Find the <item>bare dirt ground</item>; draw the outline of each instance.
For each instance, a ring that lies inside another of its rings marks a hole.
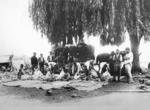
[[[66,110],[71,109],[75,109],[79,110],[80,109],[85,110],[83,109],[89,110],[93,109],[94,110],[98,109],[107,110],[107,109],[116,110],[116,109],[121,110],[127,109],[134,110],[149,110],[150,106],[149,107],[150,97],[150,92],[133,92],[135,91],[129,92],[117,92],[115,91],[124,90],[131,90],[131,88],[139,86],[138,80],[133,84],[128,84],[124,82],[116,83],[112,83],[99,89],[89,92],[79,91],[75,90],[71,90],[69,91],[65,89],[57,90],[53,90],[53,92],[52,96],[46,96],[46,91],[38,89],[30,89],[15,87],[7,87],[0,85],[0,110],[9,110],[7,109],[16,110],[24,109],[26,110],[33,109],[31,110],[44,109],[54,109],[54,110],[58,109],[62,109]],[[78,96],[74,98],[72,97],[71,97],[72,94],[76,94]]]

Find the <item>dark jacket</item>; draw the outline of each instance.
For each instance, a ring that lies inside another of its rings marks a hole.
[[[33,56],[32,58],[31,56],[31,64],[34,65],[38,65],[38,61],[37,57]]]
[[[74,62],[74,57],[72,56],[68,56],[68,62],[70,63]]]

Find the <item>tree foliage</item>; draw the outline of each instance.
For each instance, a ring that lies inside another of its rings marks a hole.
[[[72,43],[72,37],[75,37],[76,41],[78,36],[81,40],[83,37],[83,32],[87,30],[89,30],[90,34],[91,33],[93,32],[90,32],[101,25],[95,24],[96,23],[93,19],[97,20],[98,19],[98,15],[95,14],[98,13],[95,7],[100,7],[99,2],[97,5],[97,1],[99,0],[33,0],[32,4],[30,4],[29,9],[30,14],[35,28],[36,30],[40,30],[42,34],[43,34],[47,35],[48,39],[53,43],[57,43],[61,41],[64,41],[62,42],[66,43],[66,36],[67,38],[69,43]],[[92,23],[95,22],[94,24]]]
[[[32,19],[35,29],[41,31],[42,34],[46,35],[49,40],[50,41],[54,44],[63,41],[65,45],[67,43],[72,43],[72,39],[73,37],[77,40],[78,36],[81,41],[83,37],[83,32],[87,32],[90,36],[91,34],[100,36],[100,40],[103,45],[108,44],[117,45],[121,44],[124,40],[125,39],[124,34],[125,30],[129,30],[128,31],[131,36],[131,40],[135,40],[140,41],[141,37],[149,32],[150,22],[150,0],[33,0],[29,7],[30,16]],[[66,37],[68,40],[68,42],[66,42]],[[148,39],[148,37],[144,38]]]

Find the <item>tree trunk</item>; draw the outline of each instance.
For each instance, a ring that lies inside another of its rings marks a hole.
[[[140,62],[139,57],[139,50],[140,40],[138,40],[137,36],[134,35],[130,37],[131,43],[131,49],[133,53],[133,71],[140,72],[141,72]]]

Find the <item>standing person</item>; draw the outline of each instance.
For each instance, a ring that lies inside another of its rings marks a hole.
[[[47,58],[48,64],[51,70],[52,70],[54,66],[56,63],[54,61],[54,53],[53,55],[51,51],[50,54]]]
[[[68,63],[73,63],[74,61],[74,59],[73,54],[72,56],[69,52],[68,54]]]
[[[64,57],[62,53],[61,52],[57,59],[57,64],[58,62],[59,68],[60,68],[64,66]]]
[[[130,49],[130,48],[127,47],[125,50],[126,54],[124,57],[124,62],[121,64],[124,65],[125,69],[125,73],[127,74],[127,81],[129,84],[134,82],[133,79],[131,71],[132,67],[133,58],[133,54]]]
[[[32,57],[31,58],[32,71],[33,74],[35,69],[36,67],[37,69],[38,64],[38,60],[36,56],[36,52],[34,52]]]
[[[40,56],[38,60],[39,66],[40,71],[44,74],[44,65],[45,61],[43,55],[44,54],[40,54]]]
[[[79,62],[79,60],[80,54],[78,52],[76,56],[76,61]]]
[[[116,52],[112,51],[110,56],[109,59],[109,64],[110,72],[111,76],[114,76],[114,65],[113,56],[116,54],[114,53]]]
[[[13,71],[13,63],[12,62],[13,56],[12,54],[9,58],[9,63],[10,71]]]
[[[67,64],[68,62],[68,50],[66,51],[64,53],[64,63]],[[68,47],[66,48],[68,49]]]
[[[73,75],[72,71],[72,67],[74,62],[74,58],[69,52],[68,55],[68,59],[69,71],[71,74],[72,75]]]
[[[54,56],[53,57],[52,52],[50,52],[50,54],[47,58],[48,63],[53,62]]]
[[[113,56],[114,66],[114,81],[116,81],[116,76],[118,76],[118,81],[120,81],[121,73],[121,69],[122,55],[120,53],[119,49],[117,49],[115,55]]]

